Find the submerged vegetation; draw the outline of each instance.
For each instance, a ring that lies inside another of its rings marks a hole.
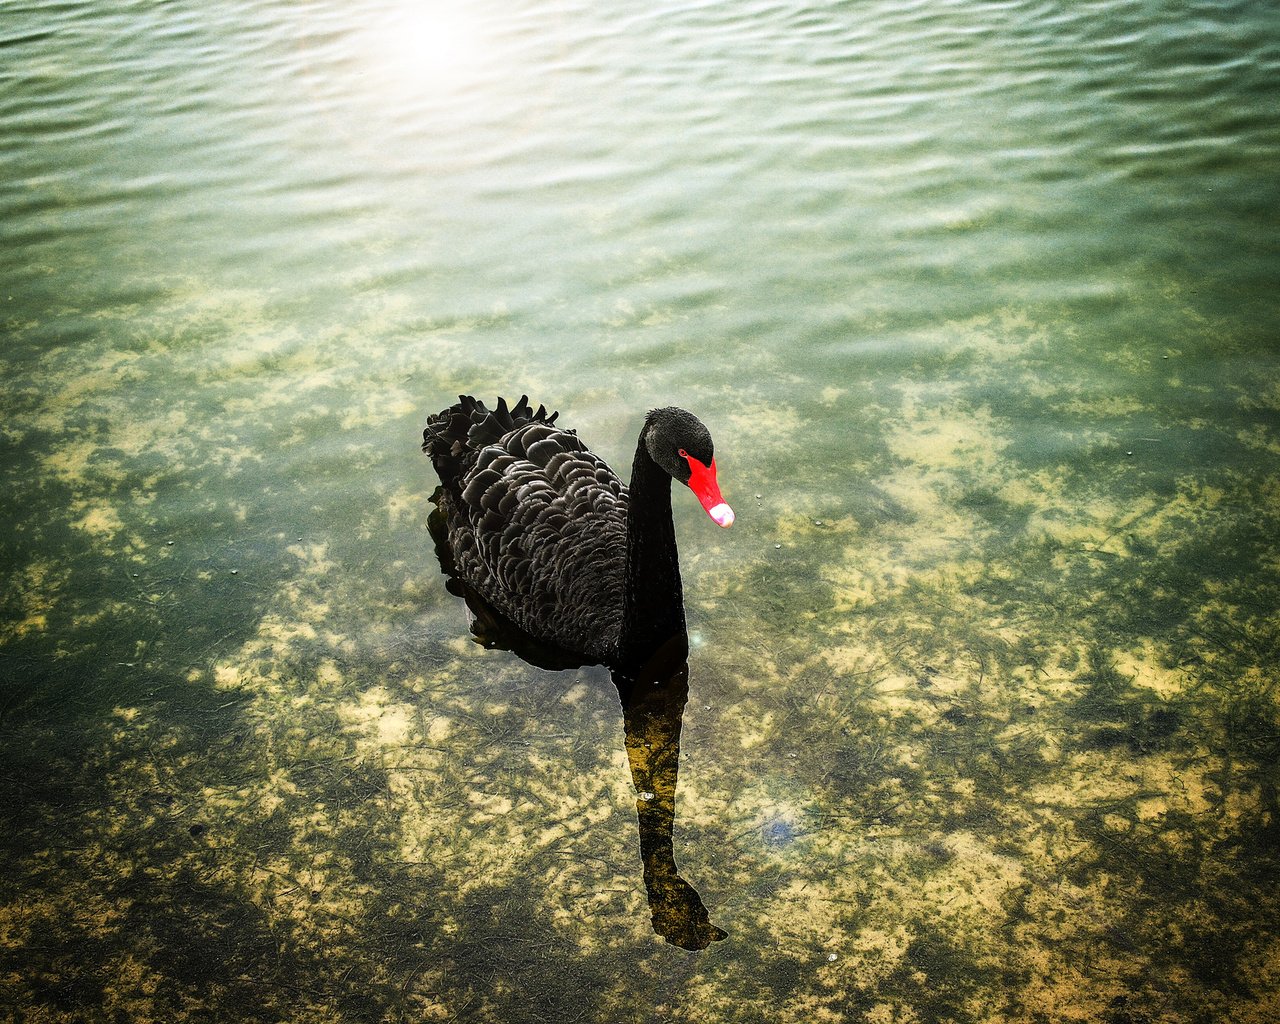
[[[744,426],[724,447],[724,485],[740,495],[740,525],[721,537],[682,522],[693,649],[674,824],[675,857],[729,938],[697,954],[664,945],[651,930],[619,698],[603,669],[546,672],[470,641],[461,603],[445,592],[427,532],[429,476],[417,459],[413,391],[447,393],[448,380],[347,377],[340,338],[274,392],[275,368],[194,385],[208,355],[185,355],[166,312],[133,350],[115,347],[126,318],[105,316],[97,349],[53,350],[35,365],[48,390],[8,374],[5,561],[14,566],[4,598],[3,990],[29,1021],[198,1019],[212,1012],[248,1020],[612,1020],[648,1005],[646,1020],[816,1020],[1269,1020],[1277,1008],[1277,639],[1280,448],[1262,380],[1240,382],[1235,413],[1194,429],[1089,412],[1087,392],[1044,388],[1039,400],[1085,439],[1057,459],[1019,449],[1017,409],[995,412],[993,374],[1032,379],[1048,342],[1015,319],[949,328],[983,356],[926,404],[917,392],[933,370],[834,396],[824,418],[743,403],[705,414]],[[780,488],[775,454],[792,465],[801,431],[845,460]],[[187,398],[164,402],[161,376],[194,381]],[[1121,436],[1159,437],[1136,463]],[[335,396],[381,394],[363,414]],[[1230,457],[1187,463],[1192,444]]]
[[[1275,97],[1280,62],[1273,5],[1234,3],[503,4],[228,3],[6,4],[0,359],[0,1006],[21,1023],[410,1024],[1267,1024],[1280,1019],[1280,385]],[[628,709],[604,669],[544,670],[473,642],[463,603],[446,589],[427,529],[434,478],[419,449],[423,418],[463,393],[546,402],[624,473],[646,410],[677,403],[708,424],[734,529],[719,531],[692,501],[675,502],[690,640],[688,676]],[[421,72],[424,40],[450,51]]]

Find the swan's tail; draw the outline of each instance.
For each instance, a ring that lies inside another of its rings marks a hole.
[[[509,409],[504,398],[498,397],[496,409],[488,410],[483,402],[471,396],[461,395],[457,404],[428,417],[423,434],[422,449],[430,458],[441,480],[447,487],[456,488],[462,476],[484,447],[496,443],[509,432],[530,422],[554,423],[559,412],[548,413],[544,406],[539,405],[536,411],[531,408],[527,395],[523,395],[515,407]]]

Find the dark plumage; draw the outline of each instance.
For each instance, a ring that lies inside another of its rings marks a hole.
[[[558,414],[532,409],[525,396],[511,409],[501,397],[492,412],[471,396],[461,396],[458,403],[428,418],[422,444],[443,484],[438,497],[457,577],[530,637],[618,669],[636,668],[664,644],[684,638],[683,602],[670,501],[671,478],[690,485],[712,517],[726,527],[734,517],[716,487],[710,432],[691,414],[675,407],[650,411],[639,439],[629,487],[571,431],[555,425]]]

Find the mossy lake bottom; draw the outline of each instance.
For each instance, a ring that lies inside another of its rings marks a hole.
[[[145,1021],[736,1022],[1266,1024],[1280,1017],[1280,354],[1277,344],[1276,16],[1242,4],[976,5],[673,5],[647,12],[538,2],[430,18],[457,42],[428,79],[390,57],[409,16],[392,2],[286,7],[244,3],[17,6],[12,13],[3,211],[0,676],[0,1003],[24,1024]],[[463,393],[542,401],[624,474],[646,409],[679,403],[707,422],[736,525],[721,532],[686,494],[674,495],[692,651],[674,733],[639,730],[603,668],[548,671],[473,642],[464,605],[447,591],[427,528],[435,482],[418,448],[423,419]],[[710,921],[690,950],[655,932],[654,826]]]

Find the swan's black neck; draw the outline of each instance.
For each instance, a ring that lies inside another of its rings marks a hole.
[[[619,641],[619,669],[638,670],[663,644],[685,642],[685,624],[681,582],[671,505],[671,478],[648,454],[642,435],[636,451],[629,488],[628,524],[622,623]]]

